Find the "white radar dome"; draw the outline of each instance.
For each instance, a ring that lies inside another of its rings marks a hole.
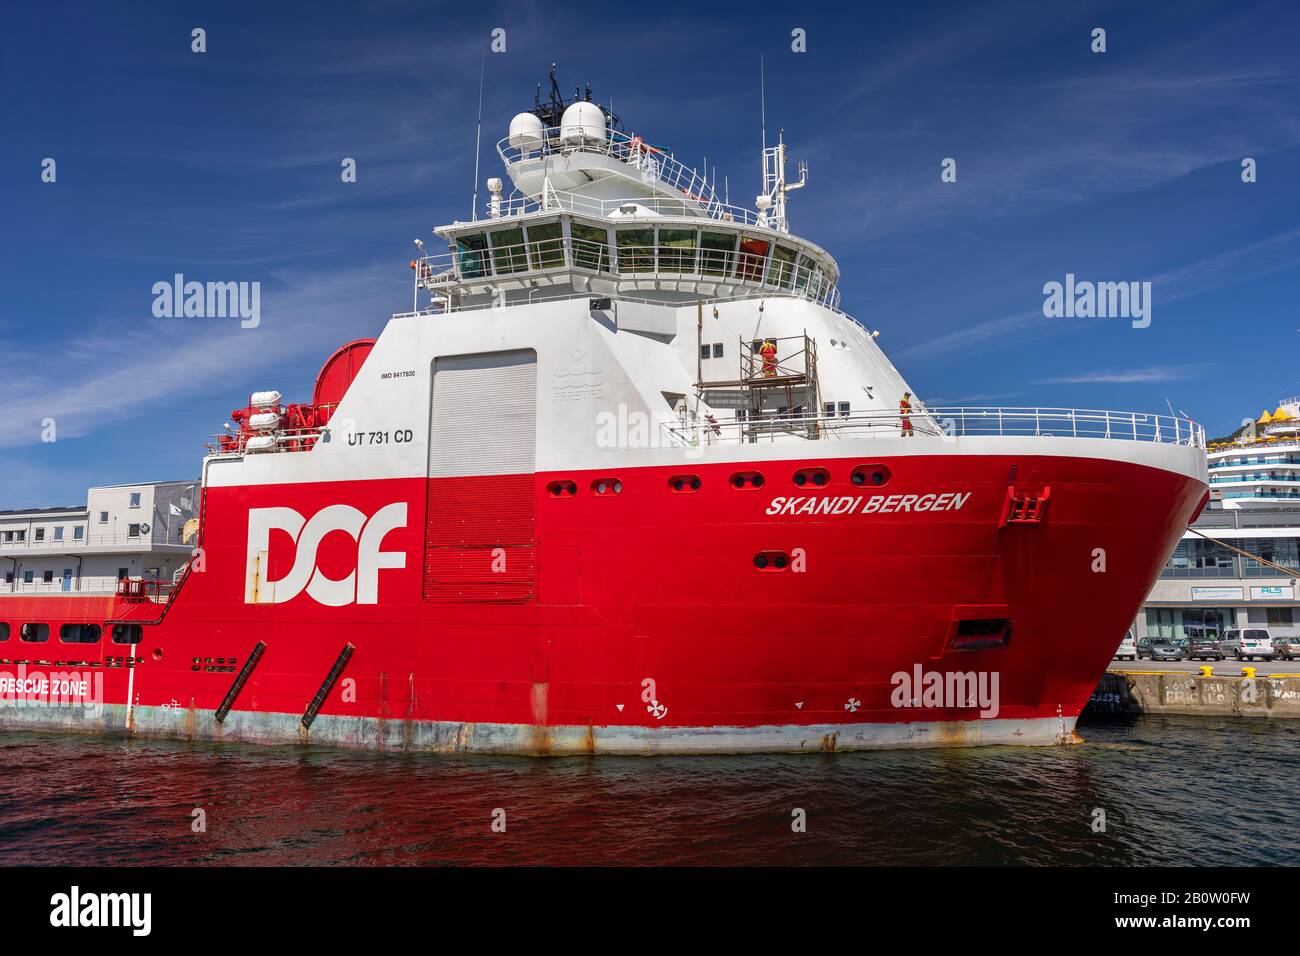
[[[511,147],[526,152],[539,150],[543,142],[543,128],[541,120],[533,113],[524,112],[516,115],[510,122],[508,140]]]
[[[581,145],[588,142],[602,142],[606,135],[606,123],[604,115],[600,108],[593,103],[581,101],[568,106],[561,117],[561,142],[565,145]]]

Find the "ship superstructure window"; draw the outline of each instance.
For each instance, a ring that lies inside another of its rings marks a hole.
[[[654,232],[650,229],[616,229],[618,265],[620,273],[653,272],[655,268],[654,245]]]
[[[98,643],[101,638],[101,627],[97,624],[65,624],[60,627],[60,640],[64,643],[78,643],[83,644]]]
[[[15,576],[13,571],[6,571],[5,574],[5,580],[4,578],[6,584],[13,584]]]
[[[62,541],[64,538],[64,526],[58,526],[53,529],[53,541]]]
[[[736,276],[740,279],[757,282],[762,280],[764,270],[764,266],[771,244],[769,240],[747,236],[742,236],[740,240],[736,271]]]
[[[10,635],[10,624],[7,622],[0,622],[0,642],[7,641]]]
[[[731,260],[736,247],[737,235],[732,233],[705,232],[700,235],[700,273],[707,275],[723,276],[729,273]]]
[[[141,505],[141,494],[137,492],[130,494],[129,507],[133,509],[138,509]]]
[[[525,271],[529,269],[527,256],[523,246],[524,238],[522,228],[515,228],[494,231],[489,234],[492,251],[492,261],[495,274],[499,275]]]
[[[696,231],[687,229],[660,229],[658,233],[659,239],[659,271],[669,273],[691,273],[695,271],[696,244]]]
[[[136,644],[141,642],[143,632],[140,624],[119,624],[112,625],[111,636],[112,642],[118,644]]]
[[[28,570],[23,572],[23,582],[28,584],[33,583],[34,579],[34,571]]]
[[[607,230],[574,221],[570,225],[575,267],[604,272],[610,271],[610,262]]]
[[[43,583],[53,583],[53,570],[44,570],[42,578]]]
[[[723,358],[724,352],[723,343],[714,343],[712,349],[712,358]]]
[[[83,526],[76,526],[74,529],[74,540],[83,540],[85,530]]]
[[[838,403],[839,415],[845,417],[850,416],[851,410],[850,402],[844,401]]]
[[[36,528],[34,531],[34,541],[39,542],[44,541],[45,537],[45,528]]]
[[[140,536],[140,524],[136,523],[132,523],[128,525],[128,538],[136,538]]]
[[[41,643],[49,641],[49,625],[44,623],[23,623],[20,629],[20,638],[23,642],[34,643]]]
[[[99,524],[107,524],[109,520],[109,512],[105,511],[101,511],[99,514]]]
[[[789,287],[794,271],[794,267],[797,256],[796,251],[777,244],[773,252],[772,262],[768,273],[767,284],[785,288]]]
[[[465,279],[480,278],[487,274],[487,261],[486,257],[487,243],[486,238],[483,234],[462,235],[456,238],[456,255],[460,276]]]
[[[530,255],[537,268],[542,269],[565,266],[563,231],[559,221],[529,225],[527,229]]]
[[[119,567],[117,573],[117,580],[121,581],[127,579],[129,575],[129,568],[125,567]]]

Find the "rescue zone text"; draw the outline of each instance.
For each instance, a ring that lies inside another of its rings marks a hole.
[[[784,496],[773,498],[766,511],[766,515],[834,515],[907,512],[944,511],[959,510],[971,497],[971,492],[959,493],[896,494],[892,495],[818,497]]]

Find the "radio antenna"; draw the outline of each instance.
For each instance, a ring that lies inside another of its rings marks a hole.
[[[481,131],[485,66],[485,50],[481,55],[480,84],[476,133],[474,181],[472,207],[472,221],[477,221],[477,200],[479,181]]]
[[[760,106],[761,128],[761,140],[763,155],[763,176],[765,181],[766,175],[766,162],[765,157],[766,149],[765,126],[765,66],[763,54],[760,54]]]

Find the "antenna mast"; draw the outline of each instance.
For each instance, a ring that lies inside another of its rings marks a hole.
[[[485,68],[485,50],[481,55],[480,86],[479,94],[476,136],[474,181],[472,205],[472,221],[477,221],[477,200],[479,180],[481,133],[483,99]]]

